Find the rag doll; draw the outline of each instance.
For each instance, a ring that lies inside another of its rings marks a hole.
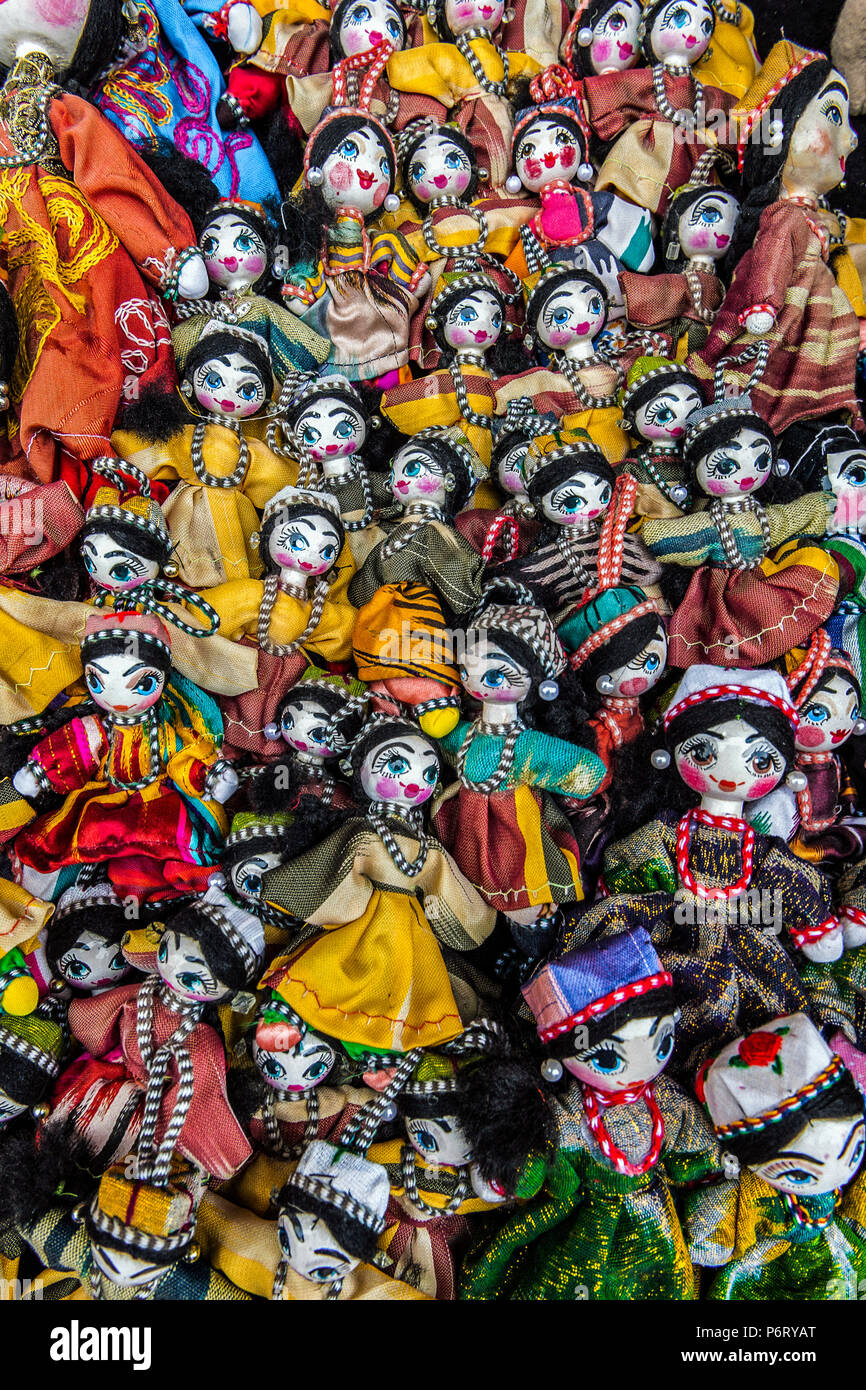
[[[624,426],[639,442],[638,450],[628,458],[628,472],[639,481],[634,510],[639,515],[651,517],[678,516],[686,509],[690,496],[682,450],[687,424],[694,413],[702,408],[703,400],[697,379],[680,364],[661,357],[640,357],[629,369],[621,399]]]
[[[497,432],[491,453],[490,476],[506,499],[504,503],[494,508],[473,506],[460,512],[455,519],[455,527],[490,566],[527,554],[538,534],[535,510],[526,490],[524,464],[528,448],[534,438],[549,428],[552,421],[535,414],[528,398],[523,401],[516,400]]]
[[[750,371],[757,347],[763,348],[766,363],[751,391],[754,406],[777,434],[794,422],[840,412],[856,427],[861,415],[854,388],[862,325],[828,262],[830,238],[819,217],[821,199],[838,187],[856,140],[849,123],[849,96],[844,80],[825,57],[782,40],[773,47],[743,102],[737,148],[746,194],[728,256],[734,275],[704,346],[687,361],[700,380],[710,382],[721,359],[738,359],[734,379],[742,390],[743,373]],[[768,121],[772,129],[772,141],[763,138]]]
[[[439,1045],[460,1034],[463,1025],[440,947],[462,953],[480,944],[491,933],[496,915],[458,868],[451,856],[425,828],[423,808],[439,781],[440,757],[435,745],[408,721],[374,716],[355,741],[349,755],[353,799],[365,812],[349,819],[323,841],[264,877],[262,898],[318,930],[313,937],[274,962],[262,982],[305,1018],[309,1026],[343,1042],[390,1053],[404,1053],[418,1046]]]
[[[839,1056],[834,1054],[809,1017],[801,1013],[767,1019],[751,1032],[734,1040],[715,1057],[698,1079],[698,1093],[706,1105],[722,1149],[727,1181],[720,1189],[710,1189],[688,1222],[691,1259],[715,1273],[705,1293],[710,1300],[764,1301],[857,1299],[866,1263],[866,1230],[861,1182],[856,1180],[866,1149],[863,1098]]]
[[[460,1298],[523,1301],[546,1299],[682,1300],[696,1298],[696,1280],[674,1199],[678,1191],[719,1172],[715,1135],[694,1099],[663,1073],[673,1053],[679,1015],[672,980],[643,927],[635,926],[607,939],[580,947],[543,965],[522,990],[547,1056],[540,1071],[498,1073],[496,1066],[478,1069],[475,1111],[469,1110],[469,1129],[485,1177],[502,1179],[508,1156],[533,1134],[532,1111],[545,1107],[556,1148],[546,1159],[544,1185],[475,1242],[462,1263]]]
[[[44,936],[44,957],[50,978],[59,992],[67,989],[91,995],[119,984],[131,974],[132,966],[122,950],[123,939],[131,925],[122,901],[107,882],[95,882],[82,887],[76,883],[60,896]]]

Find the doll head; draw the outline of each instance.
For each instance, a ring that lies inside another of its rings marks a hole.
[[[408,720],[379,716],[370,720],[354,743],[348,760],[352,775],[352,795],[358,804],[381,803],[397,812],[418,808],[431,798],[438,783],[441,769],[440,756],[436,744]]]
[[[226,325],[218,325],[211,331],[205,331],[186,356],[182,366],[181,391],[198,413],[232,424],[257,414],[270,400],[274,387],[273,374],[265,343],[257,334]]]
[[[344,58],[370,53],[384,43],[396,51],[402,50],[406,41],[406,26],[401,9],[391,0],[340,0],[333,10],[330,26],[330,47],[333,61],[337,62]]]
[[[505,0],[429,0],[427,7],[427,18],[439,37],[447,41],[452,41],[471,30],[480,29],[492,35],[502,23],[505,11]]]
[[[129,1175],[127,1162],[112,1164],[102,1176],[98,1190],[85,1211],[84,1221],[91,1243],[95,1272],[117,1287],[144,1289],[191,1251],[198,1206],[206,1184],[206,1175],[176,1156],[172,1160],[170,1179],[166,1184],[157,1185]]]
[[[372,424],[370,413],[356,388],[343,377],[328,376],[306,384],[289,406],[285,419],[300,447],[327,470],[328,466],[354,456],[365,446]]]
[[[715,28],[716,16],[710,0],[655,0],[644,8],[638,31],[638,36],[647,62],[677,69],[687,68],[697,63],[707,50]]]
[[[584,430],[556,430],[550,434],[538,436],[529,447],[524,468],[529,496],[539,514],[554,526],[584,528],[598,522],[610,505],[615,479],[613,471],[604,456]]]
[[[576,644],[570,658],[571,667],[580,673],[585,688],[604,699],[637,699],[655,687],[665,671],[667,656],[667,635],[657,600],[647,597],[643,591],[633,585],[605,588],[567,620],[568,645]]]
[[[590,271],[554,266],[542,273],[528,300],[526,312],[527,333],[536,339],[541,346],[549,351],[578,359],[592,354],[592,343],[607,323],[607,293],[601,280]]]
[[[535,433],[532,429],[519,426],[512,429],[507,429],[498,435],[492,451],[490,472],[504,494],[510,498],[528,498],[524,468],[527,451]]]
[[[684,443],[684,460],[697,486],[709,497],[730,501],[752,494],[767,483],[777,456],[777,443],[772,430],[751,408],[748,397],[723,399],[696,411],[690,416]]]
[[[166,986],[183,1001],[202,1004],[219,1002],[250,985],[257,976],[264,953],[264,930],[259,919],[232,902],[219,887],[213,885],[190,906],[179,909],[165,925],[156,956],[156,969]]]
[[[644,357],[638,359],[630,369],[621,400],[624,426],[653,448],[680,447],[686,433],[687,422],[704,405],[698,381],[694,375],[679,364],[662,358]]]
[[[804,1013],[772,1019],[724,1048],[698,1078],[698,1092],[706,1104],[724,1153],[738,1166],[746,1166],[769,1185],[795,1199],[827,1195],[845,1187],[859,1171],[866,1149],[863,1098],[839,1057],[832,1052],[813,1023]]]
[[[551,1080],[564,1069],[588,1088],[614,1095],[652,1082],[664,1069],[671,1056],[678,1017],[672,989],[672,977],[663,968],[645,928],[636,927],[576,949],[544,965],[521,991],[534,1016],[539,1037],[551,1056],[542,1073]]]
[[[421,430],[399,449],[392,460],[389,481],[394,498],[406,507],[416,504],[426,504],[439,508],[449,517],[453,517],[466,506],[474,490],[477,474],[475,465],[477,457],[463,434],[454,427],[437,428],[432,427]]]
[[[638,29],[642,12],[639,0],[583,0],[576,7],[563,44],[563,58],[574,75],[580,77],[622,71],[636,65],[639,56]]]
[[[263,874],[283,863],[287,856],[285,840],[287,818],[285,814],[275,813],[267,820],[252,812],[238,812],[233,818],[230,831],[226,838],[221,856],[222,878],[226,878],[229,891],[244,900],[255,900],[260,896]],[[219,886],[225,886],[218,875],[211,880]]]
[[[403,188],[416,210],[425,214],[436,200],[450,197],[468,204],[476,195],[479,179],[477,160],[472,144],[457,126],[438,126],[428,121],[420,121],[404,131],[400,141],[400,162]]]
[[[451,1059],[441,1054],[425,1053],[411,1079],[400,1093],[397,1104],[405,1125],[407,1136],[413,1149],[431,1166],[465,1167],[473,1160],[470,1146],[458,1116],[459,1106],[460,1075]]]
[[[838,500],[833,529],[849,529],[859,533],[861,524],[866,517],[866,441],[847,425],[833,424],[820,429],[801,457],[793,465],[798,476],[816,479],[816,486],[828,486]]]
[[[326,575],[335,565],[343,547],[345,537],[338,500],[330,493],[286,486],[265,504],[259,544],[260,553],[268,571],[305,578],[316,578]]]
[[[685,185],[673,196],[662,228],[661,239],[665,255],[665,268],[671,271],[683,269],[692,260],[718,262],[726,255],[731,244],[740,208],[739,200],[725,189],[711,185]]]
[[[220,289],[234,292],[254,288],[262,282],[271,267],[275,237],[266,219],[253,205],[225,200],[213,208],[203,226],[198,243],[211,281]]]
[[[829,636],[824,629],[818,629],[801,661],[790,673],[787,678],[800,719],[795,738],[797,753],[828,754],[838,750],[852,735],[858,720],[861,689],[850,660],[844,652],[832,650]]]
[[[112,0],[72,0],[60,5],[37,3],[32,0],[5,0],[0,17],[0,63],[10,68],[17,58],[30,53],[43,53],[48,57],[57,75],[68,74],[85,86],[111,58],[119,47],[127,25],[123,7]]]
[[[339,208],[354,210],[366,218],[378,212],[394,190],[396,174],[396,154],[392,139],[386,127],[368,113],[348,111],[344,108],[335,108],[312,130],[306,146],[304,158],[305,180],[308,186],[319,191],[325,208],[333,211]]]
[[[426,322],[446,360],[465,355],[483,356],[495,346],[501,335],[505,318],[505,302],[501,291],[491,276],[479,271],[462,271],[455,274],[443,273]]]
[[[318,1284],[331,1284],[337,1293],[344,1279],[361,1261],[370,1262],[375,1254],[377,1238],[385,1228],[385,1216],[390,1194],[387,1170],[355,1153],[318,1140],[306,1147],[295,1169],[277,1196],[278,1235],[283,1263],[304,1278]]]
[[[172,668],[170,635],[157,617],[132,613],[117,613],[88,617],[81,646],[81,657],[87,689],[93,702],[108,714],[130,721],[142,717],[159,703]]]
[[[544,699],[554,699],[559,690],[556,679],[565,668],[565,656],[554,627],[545,611],[528,603],[514,604],[488,603],[472,620],[466,630],[463,657],[458,669],[464,689],[471,698],[496,709],[524,704],[536,686]]]
[[[277,724],[267,734],[282,739],[297,757],[312,761],[328,761],[345,754],[360,730],[366,708],[365,688],[361,682],[327,673],[311,666],[301,679],[281,700],[276,711]]]
[[[326,1080],[337,1065],[341,1049],[336,1040],[317,1033],[272,990],[269,997],[260,1005],[256,1015],[255,1030],[250,1041],[250,1055],[255,1066],[267,1085],[279,1093],[294,1097],[308,1093]]]
[[[540,107],[532,106],[517,114],[511,146],[512,164],[518,185],[536,194],[546,186],[558,181],[569,183],[579,180],[589,183],[594,172],[588,160],[589,146],[588,133],[578,105],[548,103]]]
[[[156,579],[171,563],[172,545],[167,523],[159,505],[146,495],[121,500],[121,493],[115,486],[99,488],[86,515],[81,538],[82,557],[88,574],[97,589],[120,593],[135,589]]]
[[[39,1002],[36,984],[26,967],[22,953],[16,947],[0,960],[0,1128],[29,1108],[41,1103],[48,1094],[60,1072],[68,1040],[68,1031],[54,1002],[49,999]]]
[[[729,670],[717,666],[695,665],[687,670],[664,716],[665,739],[680,777],[691,790],[699,794],[705,809],[729,815],[739,816],[743,803],[765,796],[779,784],[793,763],[795,733],[799,719],[783,677],[773,670]]]
[[[46,938],[45,955],[54,976],[76,989],[91,992],[111,987],[125,979],[133,969],[120,948],[130,926],[123,904],[107,882],[79,887],[76,883],[65,891],[57,903]]]

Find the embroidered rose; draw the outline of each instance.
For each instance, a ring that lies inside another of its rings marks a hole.
[[[746,1037],[740,1042],[737,1055],[731,1059],[730,1065],[743,1068],[754,1067],[770,1067],[778,1074],[782,1074],[782,1061],[779,1055],[782,1047],[782,1036],[789,1030],[785,1029],[778,1032],[756,1032]]]

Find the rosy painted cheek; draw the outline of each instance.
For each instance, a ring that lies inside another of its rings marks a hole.
[[[351,185],[353,176],[351,166],[344,161],[339,161],[333,166],[328,175],[328,179],[333,189],[339,192],[345,191]]]
[[[548,338],[551,346],[556,347],[568,344],[573,341],[575,335],[571,329],[563,328],[565,329],[553,329],[548,331]]]
[[[777,787],[782,776],[773,774],[771,775],[762,777],[753,782],[746,792],[744,799],[755,800],[767,795]]]
[[[423,180],[418,180],[414,186],[416,196],[423,200],[430,200],[434,195],[436,190],[432,188]]]
[[[388,194],[388,186],[383,182],[376,187],[373,196],[373,205],[377,208],[383,204],[385,199]]]
[[[381,777],[376,780],[375,786],[377,795],[382,800],[394,799],[401,796],[401,790],[399,782],[395,779]]]
[[[524,163],[525,172],[529,178],[536,179],[540,177],[542,173],[542,164],[538,159],[532,158],[527,158]]]
[[[703,772],[690,763],[684,762],[678,766],[679,774],[683,781],[693,790],[702,794],[708,790],[710,785]]]
[[[344,441],[342,448],[343,456],[349,456],[355,453],[359,447],[355,440]]]
[[[622,682],[620,688],[622,694],[626,696],[636,696],[642,694],[648,687],[649,683],[646,677],[640,676]]]
[[[641,433],[645,438],[653,440],[668,438],[669,432],[665,427],[652,423],[644,423],[641,427]]]
[[[265,259],[261,256],[251,256],[245,260],[245,268],[249,273],[257,276],[263,272],[265,268]]]
[[[576,150],[571,146],[567,146],[562,149],[560,153],[560,163],[564,169],[569,169],[574,166],[576,157]]]
[[[354,29],[345,32],[341,35],[342,45],[345,51],[350,54],[356,54],[364,51],[368,46],[366,34],[362,31]]]
[[[196,398],[200,405],[208,411],[215,411],[218,407],[215,397],[202,389],[196,392]]]
[[[707,231],[701,230],[693,230],[691,234],[691,241],[693,246],[698,249],[707,249],[710,245],[710,235]]]
[[[423,477],[418,479],[417,486],[418,490],[423,493],[430,494],[437,492],[440,488],[441,484],[439,479],[431,477]]]
[[[723,496],[728,490],[730,485],[727,481],[707,479],[705,486],[707,492],[715,496]]]
[[[111,587],[117,591],[125,591],[137,588],[143,581],[138,578],[133,578],[123,582],[111,581]]]
[[[455,190],[459,193],[463,193],[469,185],[471,174],[464,170],[460,170],[453,176],[453,183]]]
[[[451,325],[448,331],[451,344],[457,346],[474,342],[474,338],[471,331],[459,325]]]
[[[611,56],[612,48],[612,44],[609,39],[603,38],[595,41],[592,46],[591,55],[592,60],[596,62],[601,62],[605,61]]]
[[[804,748],[815,748],[819,746],[824,742],[825,736],[821,729],[817,727],[806,725],[801,725],[797,732],[796,743]]]

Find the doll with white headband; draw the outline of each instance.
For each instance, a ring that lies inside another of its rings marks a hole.
[[[608,846],[603,856],[603,881],[608,894],[563,932],[564,948],[641,923],[649,932],[665,968],[671,973],[682,1015],[675,1058],[676,1074],[685,1076],[737,1030],[759,1025],[768,1011],[812,1012],[819,1023],[850,1028],[849,1012],[826,967],[844,951],[843,933],[833,903],[830,881],[816,867],[795,856],[781,840],[757,832],[745,818],[745,806],[774,790],[794,764],[794,739],[800,718],[784,678],[775,671],[693,666],[685,674],[664,714],[665,748],[658,749],[646,771],[645,792],[637,780],[621,820],[641,828]]]
[[[475,1241],[462,1265],[459,1297],[466,1299],[690,1300],[696,1297],[696,1280],[674,1199],[679,1187],[719,1173],[715,1136],[695,1100],[664,1072],[673,1052],[680,1017],[673,982],[641,925],[549,960],[522,988],[545,1054],[541,1067],[481,1065],[474,1080],[474,1105],[465,1107],[467,1128],[485,1178],[512,1186],[511,1167],[518,1161],[527,1178],[535,1171],[534,1191]]]
[[[839,1056],[833,1053],[810,1018],[802,1013],[775,1017],[732,1042],[713,1059],[698,1078],[698,1093],[706,1105],[720,1144],[728,1182],[699,1196],[688,1222],[691,1259],[715,1273],[706,1295],[713,1300],[833,1300],[857,1298],[866,1263],[866,1231],[861,1183],[856,1179],[866,1152],[866,1122],[863,1098]]]

